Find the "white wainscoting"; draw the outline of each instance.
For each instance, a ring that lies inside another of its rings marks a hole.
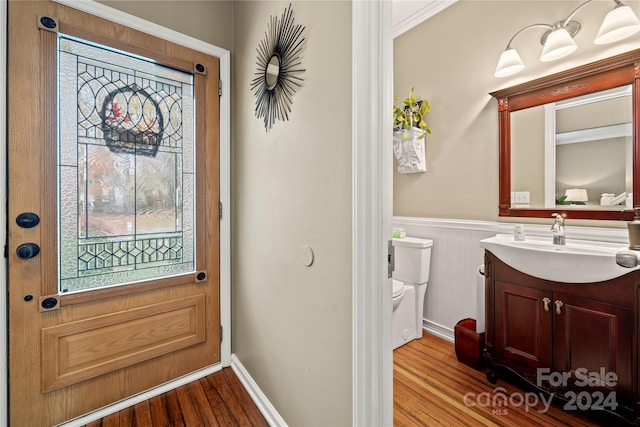
[[[433,240],[430,276],[425,298],[423,320],[424,329],[451,341],[455,340],[453,329],[458,320],[470,317],[477,318],[476,308],[478,267],[483,263],[483,251],[479,245],[479,241],[499,233],[512,233],[515,223],[508,223],[409,217],[393,217],[393,227],[400,227],[405,229],[407,236],[427,238]],[[567,226],[565,230],[567,239],[576,239],[602,241],[628,244],[627,229]],[[551,237],[550,224],[524,224],[527,235]]]

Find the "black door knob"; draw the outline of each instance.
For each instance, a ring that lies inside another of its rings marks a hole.
[[[39,246],[34,243],[23,243],[17,247],[16,252],[18,257],[22,259],[29,259],[34,257],[39,254],[40,250]]]

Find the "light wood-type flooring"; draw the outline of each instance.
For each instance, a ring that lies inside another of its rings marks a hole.
[[[564,412],[557,406],[552,405],[545,411],[542,402],[532,408],[520,403],[520,396],[526,396],[524,391],[500,379],[494,386],[488,382],[483,372],[471,368],[457,361],[454,348],[454,344],[425,332],[422,339],[413,341],[394,351],[394,426],[520,426],[616,426],[621,424],[610,422],[601,424],[575,413]],[[267,426],[266,422],[230,367],[92,423],[86,427],[129,426],[145,427],[170,426]],[[486,404],[487,398],[491,403],[499,392],[499,387],[512,403],[498,407],[499,398],[495,399],[496,405]],[[313,420],[309,420],[308,426],[315,426]]]
[[[399,348],[394,351],[394,426],[522,426],[578,426],[621,425],[617,423],[600,424],[577,414],[562,411],[559,406],[551,405],[548,411],[543,410],[545,406],[540,400],[538,406],[530,407],[520,402],[527,397],[526,392],[500,379],[494,386],[487,381],[484,372],[478,371],[462,363],[457,360],[453,343],[424,332],[422,339],[413,341]],[[506,406],[499,406],[504,400],[500,397],[493,399],[499,392],[501,387],[508,400]],[[533,394],[529,394],[529,402],[536,403]]]

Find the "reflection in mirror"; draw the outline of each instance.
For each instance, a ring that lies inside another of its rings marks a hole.
[[[267,90],[272,90],[277,84],[280,71],[280,59],[278,54],[274,53],[271,57],[265,71],[265,80]]]
[[[561,207],[570,209],[579,208],[618,210],[625,207],[632,208],[632,112],[631,85],[516,111],[511,114],[511,192],[528,193],[528,198],[513,198],[511,207],[552,208]]]
[[[528,192],[530,200],[512,197],[511,203],[512,207],[520,206],[525,207],[542,207],[544,203],[544,173],[545,167],[544,148],[544,106],[539,106],[512,112],[511,117],[511,129],[512,133],[511,144],[511,192],[520,194]]]
[[[631,86],[627,85],[623,87],[599,92],[545,106],[549,119],[544,123],[548,130],[546,135],[555,135],[555,138],[548,138],[546,146],[549,157],[555,155],[555,167],[545,171],[547,187],[545,191],[545,207],[554,207],[559,201],[565,204],[571,203],[572,189],[584,189],[587,194],[583,203],[593,208],[618,210],[622,208],[632,208],[633,182],[632,114]]]

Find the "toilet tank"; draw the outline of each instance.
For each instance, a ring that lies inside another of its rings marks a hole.
[[[404,238],[394,238],[392,243],[394,247],[395,266],[393,274],[393,278],[400,281],[418,284],[426,283],[429,277],[431,250],[434,241],[428,239],[409,237]]]

